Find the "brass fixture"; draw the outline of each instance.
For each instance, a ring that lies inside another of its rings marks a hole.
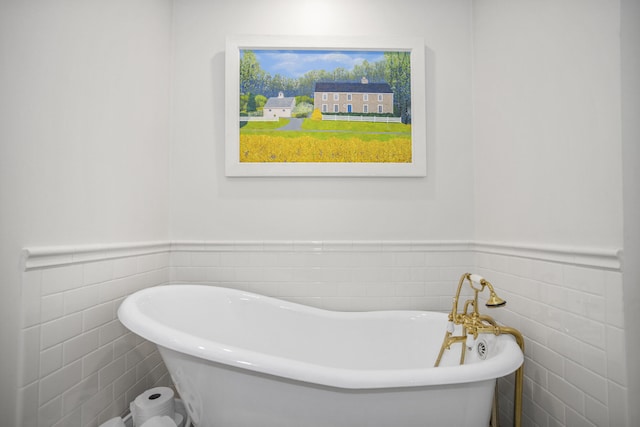
[[[472,349],[479,334],[485,333],[497,335],[508,334],[513,336],[524,354],[524,340],[522,335],[517,329],[500,325],[491,317],[487,315],[481,315],[478,310],[478,294],[488,288],[490,295],[485,305],[490,308],[504,306],[506,301],[498,297],[491,283],[480,276],[475,274],[466,273],[461,276],[458,284],[457,291],[453,299],[453,306],[448,318],[447,330],[438,356],[434,367],[439,366],[445,350],[450,350],[452,343],[463,343],[460,358],[460,364],[464,363],[467,348]],[[516,371],[515,375],[514,408],[514,427],[521,427],[523,381],[523,371],[524,363]],[[463,285],[467,281],[474,292],[473,298],[465,301],[463,312],[458,313],[458,302]],[[494,399],[494,406],[492,411],[491,426],[497,427],[497,381]],[[456,325],[462,325],[461,335],[454,335]],[[469,306],[473,307],[471,311]]]

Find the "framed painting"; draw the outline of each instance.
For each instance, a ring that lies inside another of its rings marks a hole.
[[[426,138],[424,41],[420,38],[404,37],[365,37],[229,36],[226,43],[225,167],[227,176],[426,176]]]

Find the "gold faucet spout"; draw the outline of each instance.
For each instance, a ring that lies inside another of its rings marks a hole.
[[[459,343],[457,342],[464,343],[466,340],[466,335],[455,336],[448,332],[446,332],[444,340],[434,366],[437,367],[440,363],[445,351],[446,350],[450,350],[452,344]],[[467,346],[463,345],[460,360],[460,364],[463,364],[466,352],[466,347]]]

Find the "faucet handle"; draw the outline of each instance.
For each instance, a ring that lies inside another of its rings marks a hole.
[[[450,332],[448,333],[453,334],[455,328],[454,326],[454,322],[452,321],[448,321],[447,328],[447,332]]]
[[[477,274],[470,274],[469,276],[469,280],[474,283],[476,283],[480,286],[485,279],[481,276]]]
[[[470,350],[474,347],[475,343],[475,338],[473,334],[467,334],[466,343],[467,348]]]

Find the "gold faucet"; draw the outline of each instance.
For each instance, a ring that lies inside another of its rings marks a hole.
[[[439,354],[435,363],[435,367],[439,366],[445,350],[450,350],[452,343],[463,343],[459,363],[463,364],[465,360],[466,350],[472,348],[480,333],[490,333],[495,335],[508,334],[513,336],[524,354],[524,340],[522,335],[517,329],[500,325],[491,317],[487,315],[481,315],[478,310],[478,294],[488,288],[490,293],[486,306],[492,308],[504,306],[506,301],[498,297],[491,283],[477,274],[464,273],[461,277],[458,284],[457,291],[453,299],[453,307],[448,316],[447,330]],[[523,372],[523,364],[516,370],[514,405],[514,426],[520,427],[522,410]],[[467,281],[474,292],[473,298],[465,301],[463,311],[458,313],[458,303],[463,285]],[[497,382],[492,415],[491,426],[497,427]],[[454,335],[456,325],[462,326],[460,335]]]

